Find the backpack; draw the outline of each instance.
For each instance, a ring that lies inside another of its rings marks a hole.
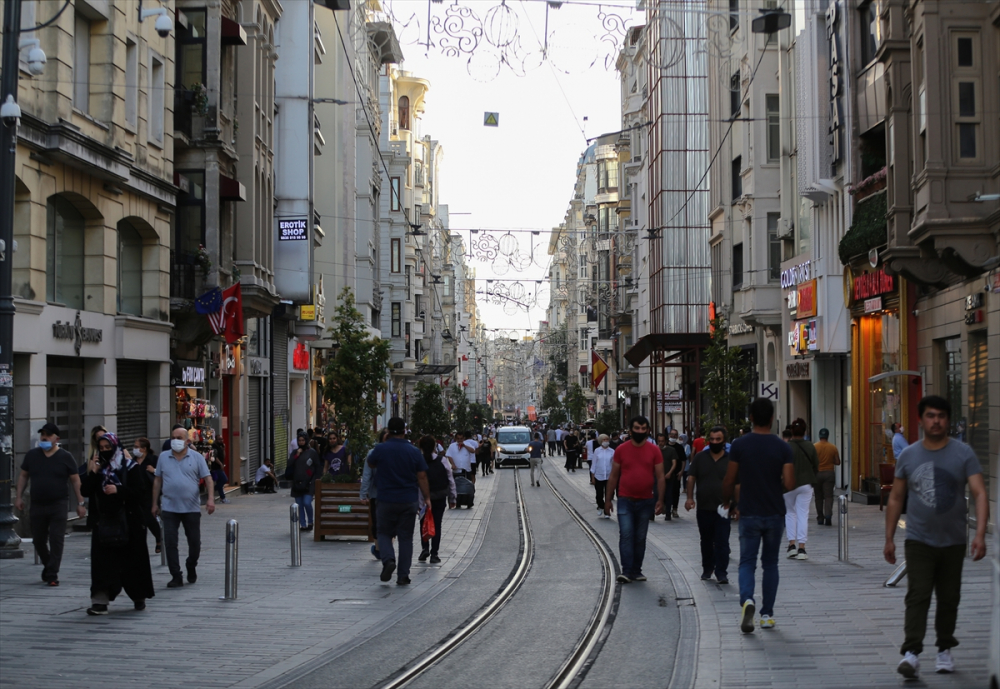
[[[447,470],[443,464],[442,459],[438,458],[428,462],[427,476],[428,480],[431,499],[439,499],[448,496],[450,489]]]

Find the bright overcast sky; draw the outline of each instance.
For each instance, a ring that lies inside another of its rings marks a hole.
[[[612,54],[610,68],[605,70],[605,57],[611,54],[598,37],[602,33],[597,6],[566,5],[549,13],[550,59],[519,77],[503,64],[492,81],[480,81],[469,74],[468,55],[458,58],[441,55],[440,48],[411,44],[420,31],[420,43],[426,43],[427,0],[395,0],[391,7],[398,21],[419,18],[400,33],[404,58],[403,69],[431,82],[421,132],[441,142],[445,153],[439,189],[440,202],[450,206],[452,231],[473,228],[494,229],[497,240],[508,229],[543,230],[542,234],[516,233],[521,253],[532,254],[535,262],[521,272],[512,267],[501,278],[523,280],[526,291],[533,294],[548,265],[548,230],[562,222],[572,196],[578,159],[587,146],[586,138],[620,129],[620,90]],[[545,4],[540,2],[510,2],[507,6],[517,12],[517,32],[522,46],[539,57],[528,57],[528,63],[540,61],[539,44],[544,33]],[[478,301],[486,328],[535,328],[544,317],[548,299],[528,312],[520,308],[512,316],[480,295]],[[482,80],[496,71],[497,60],[484,49],[492,47],[484,40],[477,49],[472,69]],[[485,278],[498,278],[491,264],[472,259],[468,263],[477,272],[477,292],[486,290]],[[482,20],[498,0],[463,0]],[[485,127],[482,122],[486,111],[499,113],[499,127]],[[642,17],[623,6],[609,10],[641,23]],[[493,29],[511,37],[510,21],[494,21]],[[433,4],[433,12],[442,15],[449,4]],[[468,253],[469,232],[462,232]],[[435,44],[441,38],[432,34]]]

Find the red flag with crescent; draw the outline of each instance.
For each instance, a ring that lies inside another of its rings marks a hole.
[[[207,315],[211,328],[216,335],[224,335],[226,342],[230,344],[234,343],[245,335],[242,307],[241,283],[237,283],[223,291],[222,304],[220,310]]]

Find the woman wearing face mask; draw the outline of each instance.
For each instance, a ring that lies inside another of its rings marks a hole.
[[[133,602],[136,610],[145,610],[145,600],[154,596],[144,521],[142,514],[146,481],[143,468],[125,456],[117,437],[112,433],[106,433],[98,440],[98,455],[90,460],[87,473],[82,485],[82,493],[91,498],[92,509],[97,515],[97,524],[92,533],[91,556],[91,607],[86,610],[88,615],[108,615],[108,605],[123,589]]]
[[[602,434],[597,439],[598,445],[590,454],[590,465],[591,483],[595,488],[596,505],[601,518],[610,519],[610,515],[604,513],[605,501],[605,495],[608,477],[610,476],[615,451],[610,448],[609,436]]]
[[[132,453],[135,461],[143,469],[146,482],[143,495],[143,520],[145,525],[153,535],[155,539],[155,552],[160,554],[162,547],[162,536],[158,521],[151,513],[152,499],[152,491],[156,466],[158,457],[151,450],[149,438],[141,437],[135,440]]]

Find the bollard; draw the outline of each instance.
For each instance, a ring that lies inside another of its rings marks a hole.
[[[161,543],[160,562],[160,566],[166,566],[166,550],[164,534],[164,526],[161,518],[157,515],[156,519],[158,523],[160,530],[161,537],[160,538]]]
[[[847,501],[848,499],[846,495],[842,495],[838,497],[839,526],[838,533],[838,560],[846,562],[849,561],[848,550],[848,505]]]
[[[291,567],[301,567],[301,532],[299,528],[299,505],[294,503],[290,505],[290,523]]]
[[[237,600],[238,567],[238,523],[235,519],[231,519],[227,522],[226,535],[225,585],[225,595],[219,599],[226,600]]]
[[[883,587],[896,587],[899,582],[907,575],[907,570],[905,559],[894,571],[886,581]]]

